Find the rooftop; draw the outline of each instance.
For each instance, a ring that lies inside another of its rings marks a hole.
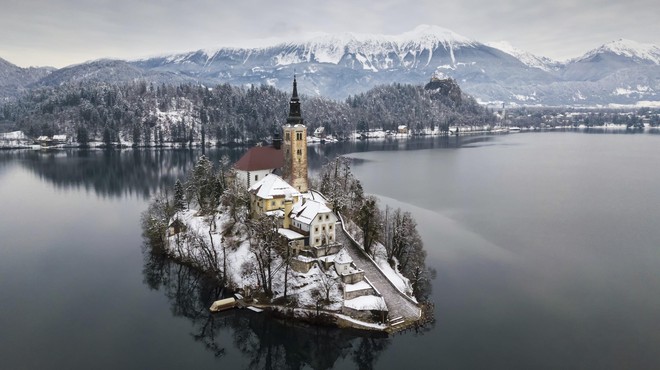
[[[306,200],[308,201],[296,203],[293,208],[291,214],[291,218],[306,224],[310,224],[319,213],[328,213],[332,211],[323,203],[315,200]]]
[[[284,156],[282,151],[270,146],[264,147],[257,146],[250,149],[235,163],[234,168],[238,170],[247,171],[255,171],[267,169],[274,169],[284,167]]]
[[[294,188],[280,177],[274,174],[269,174],[250,187],[250,192],[256,192],[256,194],[259,198],[266,199],[280,198],[282,197],[286,198],[301,195],[299,191]]]

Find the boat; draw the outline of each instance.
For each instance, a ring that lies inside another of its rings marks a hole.
[[[210,309],[211,312],[218,312],[230,309],[235,307],[237,303],[236,299],[232,297],[233,298],[228,298],[215,301],[211,306]]]

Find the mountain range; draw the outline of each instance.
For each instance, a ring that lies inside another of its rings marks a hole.
[[[424,84],[434,75],[454,78],[463,90],[483,103],[519,105],[568,106],[591,106],[616,104],[635,105],[660,105],[660,47],[622,39],[607,43],[577,58],[562,62],[535,55],[513,47],[506,42],[481,43],[440,27],[423,25],[401,35],[321,34],[305,41],[284,43],[262,48],[224,48],[166,55],[135,60],[117,60],[103,59],[57,69],[51,68],[20,68],[0,59],[0,98],[10,98],[30,88],[80,82],[115,82],[143,80],[159,83],[193,82],[208,85],[227,83],[236,85],[265,84],[289,90],[292,76],[297,73],[300,93],[342,99],[381,84],[399,83]]]

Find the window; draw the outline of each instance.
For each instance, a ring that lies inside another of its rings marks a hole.
[[[318,232],[319,230],[317,225],[315,228],[315,232]]]
[[[324,225],[322,228],[323,232],[324,231],[326,230],[326,226]]]
[[[271,206],[275,206],[276,202],[274,201],[272,201],[271,204]]]
[[[296,132],[296,140],[302,140],[302,132]]]
[[[329,230],[332,230],[333,226],[331,225],[329,225]]]
[[[285,139],[286,141],[290,141],[290,134],[291,133],[287,132],[285,134]]]
[[[258,179],[258,175],[255,175],[255,181],[259,180]]]
[[[319,238],[316,238],[315,240],[315,244],[316,242],[318,245],[319,241]]]
[[[300,155],[298,156],[302,155],[302,150],[301,149],[297,149],[297,155]]]
[[[329,219],[329,215],[326,214],[325,217],[326,221],[327,220]]]

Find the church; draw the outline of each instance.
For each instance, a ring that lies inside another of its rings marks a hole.
[[[289,105],[289,114],[285,124],[282,128],[284,140],[283,145],[281,137],[278,132],[274,136],[272,146],[257,146],[250,149],[244,154],[234,166],[238,179],[248,190],[254,184],[269,174],[280,175],[289,184],[296,188],[300,193],[308,192],[307,155],[307,130],[302,117],[300,100],[297,91],[297,82],[294,75],[292,96]]]
[[[245,184],[250,196],[250,217],[254,218],[263,215],[274,216],[278,222],[278,233],[291,252],[290,264],[292,269],[300,273],[306,274],[316,265],[327,271],[333,268],[340,280],[344,298],[343,313],[358,317],[374,310],[381,312],[388,310],[380,294],[365,277],[365,272],[356,266],[346,250],[337,238],[341,225],[339,218],[323,195],[310,189],[308,185],[307,140],[307,129],[302,116],[301,105],[297,90],[297,82],[294,75],[292,95],[289,104],[289,114],[285,123],[282,127],[282,137],[275,133],[272,145],[267,147],[261,146],[254,147],[247,151],[234,166],[237,173],[237,178]],[[375,308],[369,305],[357,304],[365,299],[384,303]]]
[[[245,184],[250,194],[250,217],[257,217],[262,214],[277,217],[280,227],[280,233],[298,253],[303,249],[313,251],[314,257],[337,252],[341,246],[336,241],[335,227],[338,219],[321,194],[309,190],[308,183],[307,152],[307,129],[302,116],[301,105],[297,90],[297,82],[294,75],[292,94],[289,105],[289,114],[285,123],[282,127],[283,141],[276,133],[271,147],[258,146],[252,148],[235,163],[237,178]],[[324,251],[320,251],[322,246]]]

